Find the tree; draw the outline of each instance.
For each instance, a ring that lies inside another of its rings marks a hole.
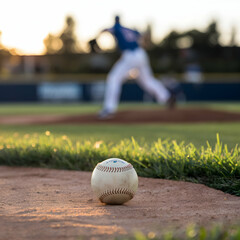
[[[230,44],[228,45],[232,46],[236,46],[237,45],[236,42],[237,31],[235,26],[233,26],[231,31],[231,35]]]
[[[60,36],[60,40],[62,41],[62,46],[59,52],[59,53],[66,54],[71,54],[76,53],[78,52],[77,41],[75,34],[75,23],[74,19],[70,16],[69,16],[67,17],[66,18],[66,24],[65,28]]]
[[[0,73],[2,70],[3,64],[10,55],[11,57],[11,51],[5,47],[2,43],[1,38],[2,33],[0,30]],[[14,52],[14,49],[12,49],[12,52]]]
[[[173,49],[177,48],[177,43],[176,43],[177,41],[181,36],[182,35],[177,32],[173,30],[174,31],[172,31],[161,41],[160,45],[162,48],[169,49]]]
[[[56,36],[52,34],[48,34],[48,36],[44,39],[45,51],[46,54],[54,54],[59,52],[62,46],[62,43],[60,39]]]
[[[212,21],[214,22],[210,23],[206,31],[206,33],[208,41],[208,45],[211,46],[218,46],[219,44],[219,39],[220,33],[218,31],[217,27],[217,23],[216,21]]]
[[[72,16],[67,16],[65,22],[65,26],[63,30],[60,34],[55,35],[53,34],[48,34],[48,36],[44,39],[45,51],[48,54],[72,54],[77,53],[79,52],[78,43],[75,33],[75,21]]]
[[[185,40],[187,39],[191,45],[189,47],[197,49],[206,49],[210,47],[220,46],[219,45],[219,38],[220,34],[218,31],[217,27],[217,23],[218,22],[214,21],[210,23],[205,31],[200,31],[196,29],[189,30],[185,32],[181,33],[179,33],[175,31],[170,32],[162,41],[160,44],[161,47],[167,49],[175,49],[179,48],[179,40],[183,39]]]

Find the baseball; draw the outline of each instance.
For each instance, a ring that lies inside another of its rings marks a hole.
[[[138,178],[137,174],[135,170],[131,164],[121,159],[115,158],[111,158],[99,163],[98,163],[93,171],[91,179],[91,186],[94,193],[97,197],[102,203],[111,204],[122,204],[132,199],[137,191],[138,185]]]

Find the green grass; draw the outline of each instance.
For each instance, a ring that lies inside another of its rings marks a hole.
[[[159,139],[151,144],[144,143],[140,144],[134,138],[130,139],[125,139],[116,143],[100,141],[96,142],[88,140],[71,141],[68,136],[57,137],[53,136],[48,130],[44,135],[35,134],[31,135],[27,134],[23,137],[16,134],[10,137],[0,138],[0,165],[21,166],[48,167],[51,168],[75,170],[85,170],[92,171],[97,163],[107,158],[116,157],[120,158],[132,163],[140,176],[198,182],[223,191],[240,196],[240,147],[236,145],[234,149],[228,149],[227,145],[223,145],[220,141],[218,135],[215,147],[209,144],[205,147],[196,148],[193,144],[178,143],[174,141],[163,140]]]
[[[21,104],[23,103],[15,104],[8,103],[6,104],[1,104],[0,107],[0,116],[15,115],[42,115],[40,114],[49,115],[69,115],[76,114],[93,113],[97,112],[100,108],[100,105],[92,104],[64,104],[60,103],[58,104],[54,103],[50,104],[38,103],[33,103]]]
[[[214,225],[207,229],[206,227],[196,226],[195,224],[191,224],[184,230],[186,231],[166,231],[161,235],[163,236],[158,236],[153,232],[149,232],[148,234],[144,234],[140,232],[136,232],[133,237],[126,237],[116,238],[116,240],[150,240],[204,240],[239,240],[240,238],[240,229],[239,225],[225,226],[218,225]]]
[[[208,140],[210,144],[214,144],[216,139],[216,134],[219,133],[224,144],[227,144],[229,148],[233,148],[238,143],[240,143],[240,123],[210,123],[208,124],[155,124],[143,125],[145,124],[137,125],[31,125],[27,126],[15,125],[14,126],[8,125],[0,125],[0,135],[7,137],[14,134],[16,132],[21,135],[36,133],[41,134],[48,130],[56,136],[68,135],[73,141],[82,140],[95,140],[93,141],[103,140],[108,143],[111,142],[115,143],[125,138],[134,137],[137,141],[150,143],[159,139],[157,138],[176,140],[178,143],[183,141],[187,144],[192,143],[197,147],[205,146]]]
[[[0,112],[0,116],[15,115],[42,115],[40,114],[49,115],[74,115],[90,113],[96,113],[101,110],[101,105],[99,104],[74,103],[44,103],[29,103],[25,104],[19,103],[20,104],[12,103],[8,103],[6,104],[1,104],[0,107],[1,111]],[[119,107],[120,111],[122,109],[148,109],[149,107],[153,109],[158,109],[162,107],[156,104],[145,104],[133,103],[131,104],[121,104]]]

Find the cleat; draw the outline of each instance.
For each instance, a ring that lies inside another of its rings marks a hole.
[[[110,119],[114,118],[115,113],[110,111],[106,109],[103,109],[98,115],[98,119],[101,120]]]
[[[170,98],[168,100],[166,104],[168,109],[174,109],[176,106],[176,95],[174,94],[172,94]]]

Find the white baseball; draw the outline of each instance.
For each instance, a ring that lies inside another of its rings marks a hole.
[[[102,203],[111,204],[122,204],[132,199],[137,191],[138,185],[138,178],[137,174],[135,170],[131,164],[121,159],[115,158],[111,158],[97,164],[92,174],[91,181],[91,186],[94,193]]]

